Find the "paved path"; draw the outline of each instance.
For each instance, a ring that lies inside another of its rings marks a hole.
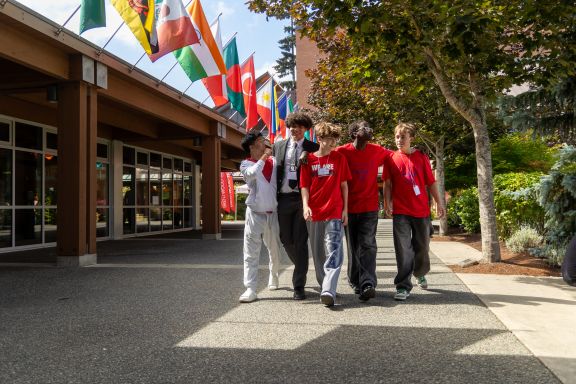
[[[366,303],[359,302],[341,275],[338,304],[332,311],[320,305],[313,270],[308,274],[307,301],[293,301],[290,283],[292,270],[286,258],[280,279],[281,289],[273,291],[266,290],[267,275],[265,257],[261,258],[259,302],[240,305],[237,300],[242,291],[241,230],[232,231],[221,241],[186,240],[181,237],[157,239],[138,239],[99,243],[99,265],[80,269],[0,267],[0,383],[191,383],[195,382],[330,383],[558,383],[556,378],[439,259],[434,258],[427,292],[416,287],[407,302],[394,302],[392,281],[395,267],[389,222],[382,222],[379,232],[378,274],[380,281],[376,298]]]

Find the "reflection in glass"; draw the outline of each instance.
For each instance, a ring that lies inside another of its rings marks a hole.
[[[173,219],[174,227],[175,229],[182,228],[183,226],[183,209],[181,208],[174,208]]]
[[[7,247],[12,247],[12,211],[8,209],[0,210],[0,248]]]
[[[44,218],[45,243],[51,243],[57,241],[57,209],[45,209]]]
[[[123,163],[129,165],[134,165],[135,163],[135,149],[133,148],[128,147],[124,146],[123,149]]]
[[[162,176],[162,197],[163,205],[166,206],[170,206],[172,203],[172,174],[170,173],[163,173]]]
[[[150,231],[149,230],[149,225],[148,208],[137,208],[136,211],[136,225],[137,233],[146,232]]]
[[[185,175],[183,180],[184,180],[183,186],[184,206],[188,206],[192,205],[192,187],[191,183],[192,177],[188,175]]]
[[[150,205],[156,206],[160,206],[161,189],[160,178],[160,172],[156,170],[150,169]]]
[[[41,209],[15,209],[15,245],[18,246],[37,244],[42,243],[41,220]]]
[[[162,220],[163,225],[162,226],[163,230],[169,230],[173,229],[173,213],[171,208],[164,208],[163,211],[163,222]]]
[[[122,175],[123,185],[122,189],[123,197],[123,206],[131,206],[135,205],[135,169],[130,167],[123,167],[123,177]]]
[[[158,231],[162,229],[162,223],[161,218],[162,220],[161,213],[161,208],[150,208],[150,230],[153,231]]]
[[[11,141],[10,140],[10,122],[0,121],[0,141],[7,142]]]
[[[15,122],[15,143],[16,147],[26,148],[30,149],[43,150],[43,143],[42,139],[43,133],[43,129],[40,127],[20,122]]]
[[[96,208],[96,237],[109,237],[109,225],[108,221],[109,213],[109,208]]]
[[[160,168],[161,166],[161,160],[162,158],[160,154],[156,153],[150,153],[150,166]]]
[[[96,182],[97,180],[96,202],[97,206],[105,206],[109,205],[109,199],[108,176],[108,170],[109,166],[107,163],[97,162],[96,165]]]
[[[135,233],[135,209],[133,208],[124,208],[123,211],[123,234],[131,234]]]
[[[136,168],[136,205],[141,206],[148,205],[148,195],[149,191],[148,180],[148,170],[144,169]]]
[[[38,153],[15,151],[15,179],[19,181],[15,185],[15,204],[20,205],[35,206],[39,204],[39,200],[42,195],[42,155]]]
[[[45,205],[50,206],[57,206],[57,195],[56,191],[57,185],[57,156],[50,154],[44,154],[45,172]]]
[[[192,218],[193,218],[192,211],[193,208],[191,207],[186,207],[188,208],[184,208],[184,227],[187,228],[191,228],[193,227]]]
[[[8,206],[12,204],[12,151],[8,149],[0,148],[0,206]]]
[[[173,191],[173,203],[172,205],[176,207],[178,206],[182,206],[183,202],[183,182],[182,175],[180,174],[174,174]]]
[[[46,132],[46,148],[49,149],[57,150],[57,139],[58,137],[56,133],[48,132]]]

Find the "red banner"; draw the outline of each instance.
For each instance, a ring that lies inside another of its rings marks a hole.
[[[226,172],[221,172],[220,195],[221,209],[228,213],[230,212],[229,195],[228,179],[227,174]]]
[[[229,199],[229,205],[231,213],[236,211],[235,196],[235,191],[234,184],[231,171],[227,173],[228,180],[228,184],[229,194],[228,193]]]

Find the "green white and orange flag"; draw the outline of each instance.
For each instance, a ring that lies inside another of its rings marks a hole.
[[[111,4],[115,7],[117,11],[143,48],[148,55],[151,55],[158,52],[158,47],[156,43],[156,33],[154,25],[155,0],[140,0],[136,2],[132,0],[111,0]]]
[[[190,14],[192,23],[199,37],[200,42],[173,52],[184,71],[192,82],[210,76],[226,73],[226,67],[224,61],[213,36],[201,5],[200,0],[194,0],[188,9],[188,13]]]
[[[80,17],[80,34],[87,30],[94,28],[106,26],[106,22],[105,5],[104,0],[82,0],[81,4]]]
[[[226,82],[225,75],[220,74],[213,76],[211,76],[201,79],[211,97],[216,107],[220,107],[228,102]],[[219,19],[218,19],[211,25],[211,30],[220,53],[222,53],[222,43]]]

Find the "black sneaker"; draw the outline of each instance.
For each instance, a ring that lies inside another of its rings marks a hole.
[[[362,301],[367,301],[370,299],[375,297],[375,289],[372,285],[369,285],[365,286],[360,294],[359,299]]]
[[[304,300],[306,297],[305,292],[303,288],[295,288],[294,290],[293,299],[296,300]]]
[[[361,294],[361,290],[360,287],[356,286],[352,286],[354,293],[358,295]]]

